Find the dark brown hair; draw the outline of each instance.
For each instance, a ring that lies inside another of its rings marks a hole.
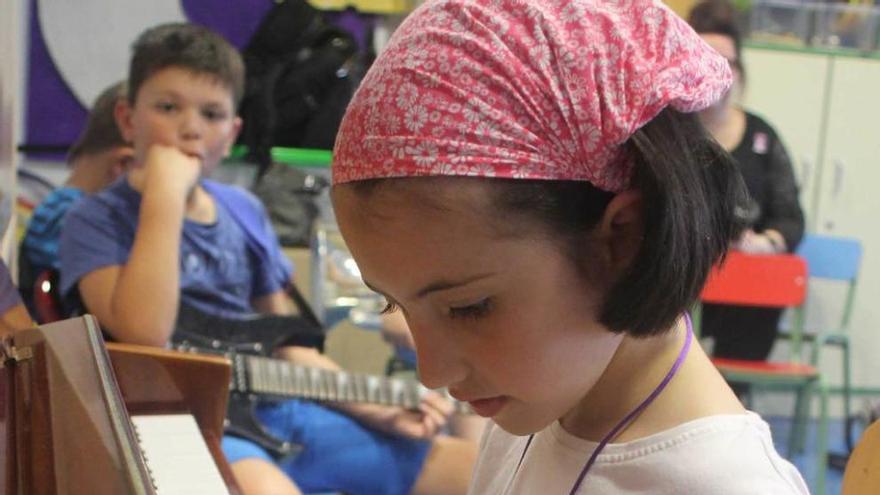
[[[196,74],[203,74],[211,76],[231,90],[234,104],[237,108],[243,94],[245,69],[241,56],[238,51],[221,36],[205,27],[187,23],[170,23],[151,28],[142,33],[132,46],[133,53],[130,64],[128,81],[129,87],[129,102],[134,104],[139,89],[147,79],[160,70],[170,67],[178,67],[189,70]]]
[[[68,153],[67,159],[69,164],[84,155],[99,153],[116,147],[123,146],[127,144],[121,134],[114,117],[114,110],[117,102],[126,98],[127,90],[126,82],[122,81],[107,88],[97,97],[90,111],[85,128],[71,148]]]
[[[706,132],[696,116],[666,109],[633,135],[624,145],[635,161],[635,173],[632,186],[642,192],[645,228],[638,254],[629,268],[612,283],[604,295],[600,317],[601,322],[612,331],[639,336],[653,335],[670,328],[677,318],[695,302],[713,264],[723,257],[729,244],[743,228],[733,211],[745,200],[745,187],[740,174],[731,157]],[[593,258],[584,249],[585,235],[597,225],[614,194],[600,190],[588,182],[539,180],[486,179],[492,199],[492,222],[525,220],[535,222],[561,242],[574,265],[587,278]],[[366,195],[393,183],[395,179],[377,179],[351,183],[357,193]]]

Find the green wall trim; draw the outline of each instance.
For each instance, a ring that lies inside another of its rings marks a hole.
[[[750,48],[784,52],[818,55],[835,56],[851,58],[860,58],[880,60],[880,51],[868,51],[852,48],[838,47],[840,48],[824,47],[804,46],[791,44],[754,41],[745,41],[744,46]]]
[[[311,168],[329,168],[332,161],[332,154],[331,150],[298,148],[273,147],[271,151],[273,161],[291,166]],[[247,147],[240,145],[234,147],[229,158],[243,158],[247,153]]]
[[[880,387],[852,387],[851,394],[853,397],[866,396],[876,396],[880,397]],[[790,391],[793,389],[789,386],[760,385],[756,384],[753,386],[762,390],[775,392],[778,391]],[[842,395],[843,391],[843,388],[839,386],[829,387],[829,393],[834,396]]]

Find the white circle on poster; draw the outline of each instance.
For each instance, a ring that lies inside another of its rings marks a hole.
[[[84,108],[89,108],[103,89],[127,76],[131,44],[141,32],[150,27],[164,23],[185,21],[186,17],[179,0],[78,0],[74,1],[38,0],[36,7],[42,35],[53,63],[64,81]]]

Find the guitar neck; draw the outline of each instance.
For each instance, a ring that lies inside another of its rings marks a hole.
[[[238,391],[281,398],[299,398],[332,402],[349,402],[372,403],[413,409],[417,408],[422,398],[429,390],[416,381],[301,366],[282,360],[246,355],[235,355],[233,388]],[[470,410],[466,404],[446,396],[453,401],[456,413],[469,413]]]

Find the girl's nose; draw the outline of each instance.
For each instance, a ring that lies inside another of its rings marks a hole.
[[[425,325],[414,325],[411,322],[410,326],[416,346],[418,374],[421,382],[427,387],[433,389],[446,387],[463,381],[467,374],[467,367],[454,342],[449,338],[448,334],[444,335],[443,329],[433,329]]]

